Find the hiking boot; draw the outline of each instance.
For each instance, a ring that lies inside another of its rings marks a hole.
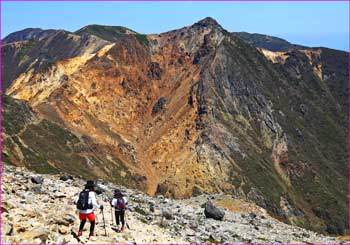
[[[82,236],[82,231],[79,231],[77,235],[78,237]]]
[[[92,233],[91,235],[90,233],[89,238],[88,240],[93,241],[97,241],[97,237],[95,237]]]

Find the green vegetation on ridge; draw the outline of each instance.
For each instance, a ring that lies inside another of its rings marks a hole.
[[[82,28],[75,32],[75,34],[81,35],[86,33],[87,34],[94,35],[111,42],[115,42],[116,40],[124,35],[129,34],[134,34],[136,38],[142,45],[147,46],[148,44],[148,40],[146,36],[146,35],[138,33],[128,28],[123,27],[119,26],[115,26],[93,25],[89,25],[87,26]]]

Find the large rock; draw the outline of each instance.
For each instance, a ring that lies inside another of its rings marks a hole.
[[[214,206],[212,202],[211,201],[207,201],[204,206],[204,213],[207,219],[208,218],[212,218],[216,220],[222,220],[224,218],[225,212]]]
[[[33,241],[33,240],[38,238],[40,239],[42,243],[46,243],[47,239],[48,239],[49,231],[47,229],[43,228],[36,228],[34,229],[33,229],[23,233],[21,236],[21,239],[24,241]]]
[[[67,226],[60,226],[58,230],[60,234],[67,234],[69,229]]]
[[[35,184],[32,188],[32,192],[36,194],[41,194],[42,192],[41,184]]]
[[[250,212],[252,213],[249,213],[249,217],[250,219],[254,219],[258,216],[253,212]]]
[[[100,195],[101,194],[107,191],[108,191],[108,190],[107,186],[101,183],[96,183],[95,186],[94,191],[95,189],[96,194]]]
[[[51,195],[49,196],[51,196],[55,199],[62,198],[66,197],[66,194],[60,192],[56,192]]]
[[[62,175],[62,177],[61,175],[59,179],[63,181],[73,180],[73,176],[69,175]]]
[[[14,202],[16,201],[10,200],[6,200],[8,201],[3,201],[2,204],[2,213],[6,213],[4,212],[8,213],[11,209],[16,208],[18,207],[18,203]]]
[[[13,231],[13,227],[12,224],[10,224],[4,223],[2,226],[2,234],[9,235],[11,235]]]
[[[76,219],[76,217],[70,214],[67,214],[57,217],[52,218],[51,222],[49,222],[55,224],[60,225],[69,226],[69,225],[74,223]]]
[[[67,244],[67,242],[65,238],[61,236],[57,235],[55,238],[55,244]]]
[[[173,219],[173,214],[170,209],[163,209],[162,212],[163,217],[164,217],[169,220]]]
[[[23,199],[24,197],[23,202],[24,200],[28,203],[35,203],[36,201],[35,196],[29,193],[25,193],[23,194],[22,195]]]
[[[42,184],[44,180],[45,179],[41,176],[31,176],[31,181],[36,184]]]
[[[41,201],[43,203],[48,203],[49,201],[49,197],[48,196],[44,196]]]
[[[64,217],[64,221],[65,219],[68,223],[73,224],[75,222],[76,218],[77,217],[71,214],[66,214]]]

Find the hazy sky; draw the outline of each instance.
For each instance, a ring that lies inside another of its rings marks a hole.
[[[207,16],[214,17],[227,31],[245,31],[253,33],[259,33],[277,36],[288,40],[293,43],[311,46],[322,46],[345,50],[349,50],[349,2],[264,2],[260,3],[254,2],[2,2],[2,38],[12,32],[29,27],[39,27],[45,29],[64,29],[70,31],[74,31],[88,24],[118,25],[128,27],[140,33],[160,33],[190,25]]]

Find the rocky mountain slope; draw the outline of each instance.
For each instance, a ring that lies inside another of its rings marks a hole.
[[[113,181],[122,184],[128,183],[132,177],[129,170],[120,166],[114,166],[113,157],[108,155],[113,150],[110,146],[98,144],[90,137],[86,135],[82,137],[71,132],[59,124],[43,118],[33,111],[31,107],[24,102],[4,95],[2,107],[3,109],[2,114],[5,119],[3,122],[3,138],[2,161],[9,162],[17,166],[25,166],[39,173],[55,173],[64,172],[92,178],[102,177],[107,180]],[[111,171],[117,173],[124,173],[123,177],[110,175]]]
[[[239,32],[233,32],[233,34],[255,47],[262,48],[272,51],[276,52],[280,51],[285,52],[295,49],[307,49],[308,47],[300,45],[291,44],[291,43],[285,40],[280,38],[267,35],[259,34],[255,33]]]
[[[60,60],[64,60],[78,56],[78,57],[94,53],[109,42],[96,37],[97,36],[85,35],[79,36],[63,30],[46,30],[44,35],[25,36],[23,42],[21,36],[16,35],[12,36],[11,34],[3,40],[16,40],[3,46],[2,53],[4,60],[2,64],[2,69],[7,72],[3,72],[2,89],[6,90],[13,82],[17,78],[22,74],[30,71],[34,73],[43,73],[47,72],[51,65]]]
[[[347,200],[347,163],[348,53],[324,48],[311,48],[274,51],[255,47],[222,28],[214,19],[207,18],[187,27],[164,33],[145,36],[121,27],[88,26],[74,33],[59,31],[50,36],[9,43],[3,46],[3,87],[9,97],[4,100],[4,145],[3,158],[10,163],[49,173],[64,171],[109,180],[142,190],[152,195],[159,194],[176,198],[195,196],[205,193],[226,193],[240,195],[248,198],[282,221],[326,233],[343,234],[348,227]],[[20,113],[12,116],[13,108],[23,108],[25,120]],[[23,122],[13,133],[11,126],[18,121]],[[62,131],[67,137],[59,137]]]
[[[15,32],[10,34],[2,40],[2,44],[5,44],[13,42],[24,41],[33,39],[37,39],[49,37],[49,36],[54,34],[58,30],[45,30],[38,28],[28,28],[23,30]]]
[[[103,224],[103,217],[100,211],[96,211],[97,219],[95,237],[87,240],[88,230],[84,232],[81,241],[90,244],[134,243],[132,244],[159,243],[185,244],[194,243],[337,243],[342,241],[335,238],[323,236],[303,229],[287,225],[274,219],[268,215],[266,211],[242,199],[225,195],[204,195],[193,198],[176,201],[159,196],[153,198],[140,192],[105,182],[99,182],[97,199],[100,204],[105,205],[104,214],[107,232],[106,237]],[[2,244],[24,243],[69,244],[81,243],[74,237],[79,225],[78,215],[73,201],[85,183],[83,179],[66,175],[40,175],[19,167],[5,166],[3,171],[2,194]],[[129,201],[129,209],[127,213],[127,222],[130,228],[121,233],[115,233],[111,213],[111,209],[108,203],[115,187],[122,188]],[[226,213],[222,221],[204,217],[204,209],[200,206],[209,200]],[[89,229],[88,224],[84,228]]]

